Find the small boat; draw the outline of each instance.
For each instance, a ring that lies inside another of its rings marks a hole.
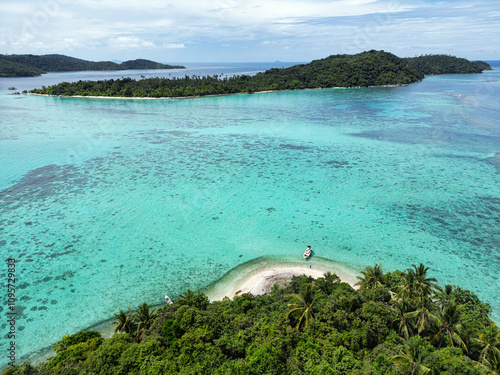
[[[303,255],[303,256],[305,259],[309,258],[312,253],[312,250],[310,246],[308,246],[306,250]]]
[[[173,304],[172,300],[166,295],[165,296],[165,302],[168,304]]]

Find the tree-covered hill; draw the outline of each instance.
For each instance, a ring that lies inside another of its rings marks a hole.
[[[120,64],[108,61],[100,62],[93,62],[62,55],[53,54],[51,55],[0,55],[0,77],[25,76],[37,76],[44,73],[51,72],[78,71],[87,71],[94,70],[98,71],[109,70],[148,69],[161,69],[184,68],[183,66],[175,65],[167,65],[148,60],[140,59],[127,61]]]
[[[244,75],[231,77],[223,76],[196,76],[180,78],[151,78],[140,80],[135,80],[128,78],[117,80],[83,81],[72,83],[64,82],[58,85],[30,91],[33,93],[53,95],[72,96],[145,97],[181,97],[259,92],[264,91],[343,87],[360,87],[409,84],[422,80],[427,72],[426,65],[437,66],[442,73],[456,73],[463,67],[463,73],[469,73],[469,65],[461,63],[463,59],[449,57],[445,59],[434,59],[434,56],[425,56],[414,59],[404,59],[387,52],[372,50],[354,55],[335,55],[308,63],[281,69],[271,69],[253,76]],[[468,62],[474,66],[476,71],[482,69],[478,64]]]
[[[316,280],[305,276],[295,277],[289,285],[274,286],[268,295],[255,296],[247,294],[211,303],[202,292],[185,291],[174,303],[157,310],[144,303],[133,311],[120,310],[115,316],[116,334],[105,341],[98,332],[84,331],[63,337],[53,348],[58,353],[46,362],[35,367],[27,363],[4,370],[1,374],[55,374],[271,374],[350,374],[355,375],[442,374],[500,374],[500,330],[489,318],[490,308],[472,293],[457,286],[447,286],[442,290],[421,263],[403,272],[397,271],[385,274],[380,265],[365,268],[360,279],[360,289],[356,290],[329,273]]]
[[[447,55],[424,55],[422,56],[407,59],[411,66],[415,67],[419,71],[426,75],[449,74],[461,74],[480,73],[484,70],[491,70],[491,67],[487,63],[480,61],[472,62],[466,59]]]
[[[0,77],[27,77],[38,76],[45,73],[43,70],[30,66],[5,59],[1,54],[0,57]]]
[[[405,60],[387,52],[371,50],[367,52],[351,55],[333,55],[323,59],[315,60],[308,64],[294,66],[284,69],[272,69],[256,75],[254,80],[262,80],[269,86],[275,84],[286,89],[332,87],[346,87],[396,85],[407,84],[418,81],[424,78],[420,72],[407,64]]]

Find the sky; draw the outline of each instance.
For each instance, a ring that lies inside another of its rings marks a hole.
[[[144,58],[162,62],[256,62],[277,61],[306,62],[334,54],[355,53],[373,49],[391,52],[402,58],[424,54],[443,53],[465,58],[489,60],[500,59],[500,0],[439,1],[427,0],[267,0],[185,0],[173,2],[162,0],[0,0],[0,54],[45,54],[58,53],[94,61]]]

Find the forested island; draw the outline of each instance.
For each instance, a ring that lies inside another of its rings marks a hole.
[[[105,71],[118,70],[141,69],[166,69],[185,68],[184,66],[178,65],[167,65],[144,59],[129,60],[119,64],[110,61],[94,62],[80,59],[63,55],[52,54],[50,55],[0,55],[0,77],[23,77],[38,76],[50,72],[87,71]]]
[[[80,81],[73,83],[64,82],[57,85],[31,91],[31,93],[50,95],[73,96],[138,97],[150,98],[173,97],[186,97],[243,93],[250,93],[268,91],[324,88],[405,85],[420,81],[428,74],[465,73],[480,73],[491,66],[483,62],[472,62],[465,59],[444,55],[428,55],[412,58],[400,58],[388,52],[372,50],[354,55],[334,55],[306,64],[296,65],[288,68],[272,69],[254,75],[226,76],[196,76],[180,78],[152,78],[136,80],[130,78],[93,81]]]
[[[358,291],[329,272],[319,279],[296,275],[288,285],[274,285],[268,294],[257,296],[246,294],[212,302],[201,292],[185,291],[174,303],[155,310],[144,302],[135,311],[121,310],[115,315],[115,336],[105,340],[99,332],[85,331],[65,336],[52,347],[58,354],[36,367],[28,363],[5,369],[2,374],[198,374],[350,374],[354,375],[381,374],[500,374],[500,330],[490,319],[491,308],[473,293],[457,286],[447,285],[442,289],[423,264],[413,266],[407,270],[384,273],[381,265],[365,267],[361,273]]]

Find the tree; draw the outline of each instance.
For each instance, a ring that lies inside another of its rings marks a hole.
[[[483,363],[488,362],[488,358],[492,357],[496,354],[499,359],[500,357],[500,331],[498,327],[493,323],[489,324],[491,325],[486,326],[482,325],[482,331],[478,338],[474,338],[473,340],[481,345],[482,349],[480,354],[479,361]]]
[[[365,271],[361,271],[362,277],[358,276],[359,282],[355,285],[360,285],[360,289],[369,288],[374,289],[383,285],[384,278],[384,274],[382,270],[382,265],[376,263],[374,267],[369,266],[365,267]]]
[[[421,298],[418,304],[417,310],[405,314],[405,318],[415,319],[415,327],[420,335],[425,331],[436,318],[433,312],[434,308],[432,300],[428,296]]]
[[[120,309],[119,313],[114,315],[114,319],[112,323],[116,325],[115,329],[115,332],[132,333],[136,331],[137,327],[137,326],[134,321],[133,316],[129,315],[129,308],[126,313],[122,310]]]
[[[427,374],[430,370],[429,368],[423,365],[426,355],[428,354],[425,348],[425,339],[419,337],[415,337],[411,339],[404,342],[404,350],[398,355],[392,357],[391,360],[393,363],[405,373],[413,375],[422,374]]]
[[[200,292],[194,292],[189,289],[187,291],[181,294],[176,302],[180,305],[186,305],[199,308],[199,309],[204,310],[208,307],[209,303],[208,297],[204,293]]]
[[[500,352],[496,351],[492,351],[488,356],[483,362],[483,363],[491,372],[491,374],[500,374]]]
[[[329,272],[325,273],[323,278],[321,278],[317,279],[316,284],[319,289],[324,293],[327,295],[330,295],[338,284],[341,282],[340,278],[335,274],[333,274]]]
[[[397,314],[397,318],[393,322],[397,324],[398,334],[402,337],[407,340],[414,335],[412,327],[414,326],[413,319],[408,316],[407,313],[410,312],[410,307],[407,301],[403,300],[400,302],[396,302],[393,300],[394,302],[391,301]]]
[[[158,314],[157,309],[151,310],[151,306],[144,302],[140,304],[137,310],[135,310],[134,317],[137,322],[137,329],[138,333],[141,337],[144,330],[148,329],[154,321]]]
[[[441,289],[437,283],[437,279],[427,277],[427,272],[429,269],[429,267],[425,267],[421,262],[418,267],[414,264],[412,264],[415,270],[415,289],[416,293],[422,297],[429,296],[434,292]]]
[[[62,340],[58,341],[57,343],[53,345],[53,350],[57,352],[61,352],[61,351],[65,350],[71,346],[79,343],[86,342],[94,338],[101,338],[101,334],[96,331],[81,331],[73,335],[65,335]]]
[[[312,282],[311,284],[307,284],[305,288],[298,294],[292,294],[286,297],[295,302],[287,305],[293,308],[288,312],[287,317],[288,318],[293,315],[298,314],[300,315],[298,319],[295,328],[298,330],[302,328],[308,328],[310,320],[314,319],[315,316],[314,311],[314,306],[316,302],[320,299],[324,297],[324,295],[316,295],[314,285]]]
[[[463,306],[457,304],[453,301],[451,301],[443,308],[439,309],[436,315],[436,327],[438,330],[433,338],[433,342],[439,342],[438,349],[440,349],[443,341],[446,336],[448,336],[452,347],[456,344],[458,345],[467,352],[468,350],[463,338],[464,333],[463,332],[464,328],[461,320],[463,315],[462,310]]]
[[[415,272],[408,268],[407,272],[402,274],[402,278],[401,283],[397,286],[398,290],[397,297],[404,299],[412,299],[416,296],[415,281]]]

